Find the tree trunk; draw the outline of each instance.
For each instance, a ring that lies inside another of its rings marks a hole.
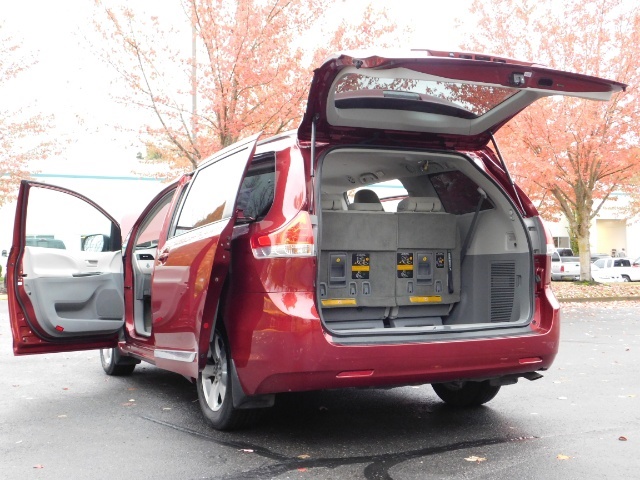
[[[588,220],[579,225],[577,241],[579,251],[580,267],[580,281],[591,281],[590,263],[590,225]]]

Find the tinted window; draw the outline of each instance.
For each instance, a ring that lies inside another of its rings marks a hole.
[[[198,171],[192,182],[179,214],[175,229],[175,236],[191,229],[201,227],[231,216],[232,212],[232,204],[235,200],[239,181],[244,169],[239,169],[235,163],[239,160],[237,155],[231,155],[205,167]]]
[[[251,168],[247,175],[243,181],[239,191],[236,209],[243,211],[245,217],[257,218],[262,217],[268,212],[273,202],[274,196],[275,173],[273,163],[255,168]]]
[[[617,267],[628,267],[632,265],[628,259],[621,259],[619,260],[615,260],[614,262],[614,266]]]
[[[431,175],[430,180],[439,197],[446,212],[456,214],[474,213],[481,197],[476,184],[461,172],[457,171],[454,172],[447,172]],[[493,206],[489,200],[485,199],[482,204],[481,210],[491,209]]]
[[[139,231],[136,241],[136,248],[151,248],[157,246],[164,221],[167,215],[174,192],[171,192],[159,201],[155,208],[149,214],[145,219]]]

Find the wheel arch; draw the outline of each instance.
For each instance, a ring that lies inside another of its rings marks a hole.
[[[212,300],[213,295],[207,294],[202,319],[202,327],[200,333],[198,359],[198,372],[202,371],[206,364],[209,346],[213,338],[216,327],[221,327],[226,339],[227,348],[229,353],[229,376],[231,383],[231,387],[233,407],[237,409],[244,409],[267,408],[272,407],[275,402],[275,394],[270,394],[247,396],[243,389],[236,369],[224,320],[224,314],[229,297],[230,285],[230,279],[228,275],[223,285],[219,299]]]
[[[212,290],[214,289],[213,282],[210,282],[201,319],[200,330],[198,344],[198,372],[202,371],[206,364],[208,350],[214,334],[215,328],[219,321],[224,328],[223,312],[229,289],[229,275],[227,275],[218,299]]]

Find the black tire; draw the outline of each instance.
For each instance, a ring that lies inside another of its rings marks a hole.
[[[254,422],[259,416],[261,410],[253,409],[238,409],[233,406],[232,395],[231,357],[227,337],[217,328],[207,356],[207,362],[205,368],[199,374],[197,381],[197,388],[199,404],[203,414],[213,428],[223,431],[227,431],[245,427]]]
[[[631,280],[629,276],[627,275],[622,275],[623,282],[631,282]]]
[[[479,406],[493,399],[497,394],[501,387],[499,386],[492,386],[487,379],[486,381],[474,382],[467,381],[444,383],[432,384],[432,387],[439,398],[449,405],[456,407],[468,407]]]
[[[126,376],[132,374],[139,361],[131,357],[122,356],[118,348],[110,348],[108,349],[101,349],[100,354],[101,362],[103,369],[107,375],[114,376]]]

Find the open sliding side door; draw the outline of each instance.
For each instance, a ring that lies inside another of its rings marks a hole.
[[[223,287],[230,265],[230,242],[236,214],[235,207],[240,187],[248,165],[253,156],[259,133],[228,147],[201,164],[189,184],[184,187],[171,221],[158,246],[158,255],[155,261],[151,287],[152,319],[152,332],[155,342],[155,363],[159,367],[194,378],[198,376],[200,362],[204,365]]]

